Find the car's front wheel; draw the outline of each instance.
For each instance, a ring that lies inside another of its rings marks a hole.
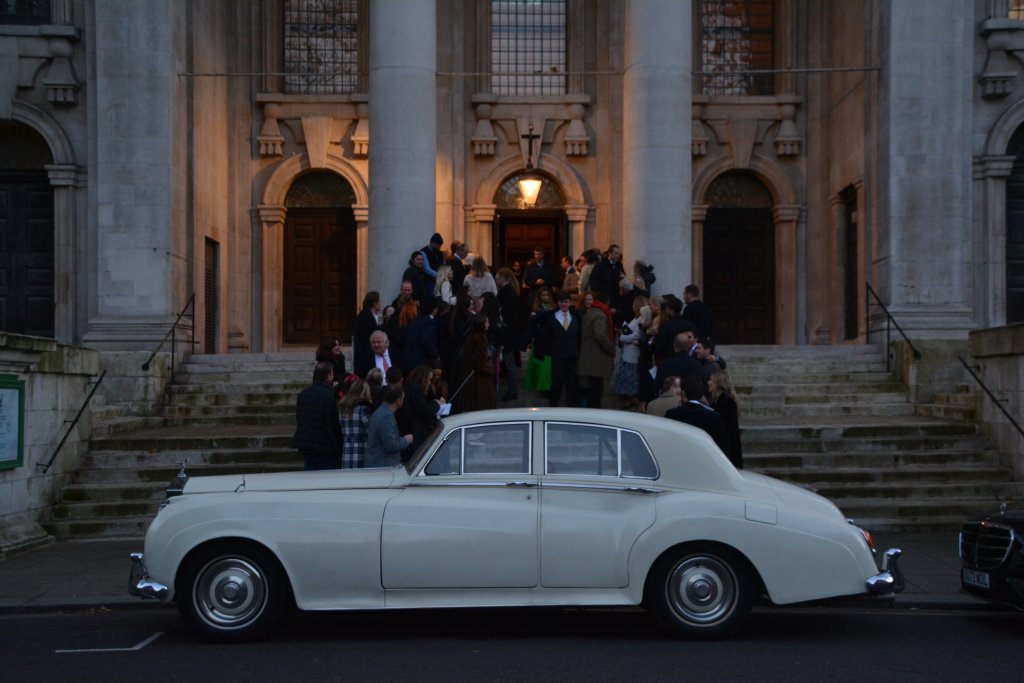
[[[657,622],[672,635],[685,638],[714,639],[730,636],[742,626],[753,604],[755,583],[753,573],[746,559],[730,548],[713,543],[680,547],[669,551],[656,562],[649,576],[645,591],[645,604]]]
[[[182,617],[202,634],[214,640],[235,642],[258,639],[268,634],[275,626],[292,601],[290,586],[287,577],[276,558],[262,547],[246,542],[237,541],[220,543],[202,548],[186,559],[178,576],[176,599]]]

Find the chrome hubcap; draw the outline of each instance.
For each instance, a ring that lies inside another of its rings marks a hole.
[[[736,601],[736,579],[730,568],[718,559],[711,557],[696,556],[685,559],[676,565],[670,575],[667,585],[669,602],[676,613],[686,621],[707,624],[719,621],[730,613]]]
[[[203,619],[216,626],[229,628],[243,626],[259,616],[265,607],[267,598],[265,577],[259,568],[245,559],[225,557],[213,560],[198,574],[194,593],[198,610]]]

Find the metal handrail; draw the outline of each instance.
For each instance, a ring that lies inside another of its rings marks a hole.
[[[866,333],[870,334],[870,317],[871,297],[873,297],[878,305],[886,315],[886,350],[887,372],[890,371],[890,356],[889,349],[891,338],[891,329],[890,325],[895,327],[911,349],[914,359],[921,359],[921,354],[914,346],[910,339],[895,320],[885,305],[869,283],[865,282],[866,292],[865,321],[865,327]]]
[[[56,447],[50,458],[43,468],[43,475],[47,472],[56,458],[59,452],[67,440],[71,432],[75,427],[86,407],[89,403],[105,376],[107,370],[104,370],[94,384],[91,390],[62,438]],[[37,463],[37,467],[44,465],[41,463]]]
[[[166,342],[170,337],[172,347],[170,365],[171,375],[173,378],[176,350],[176,337],[175,332],[181,320],[185,315],[189,308],[192,307],[193,323],[191,327],[191,344],[190,349],[194,351],[195,345],[195,328],[194,311],[195,293],[193,293],[184,307],[179,314],[167,333],[147,360],[142,364],[141,369],[148,372],[151,363]]]
[[[981,387],[988,396],[1016,429],[1021,436],[1024,437],[1024,430],[1021,426],[1012,416],[1006,408],[1002,404],[1006,399],[998,399],[977,374],[974,370],[962,357],[958,356],[958,360]]]

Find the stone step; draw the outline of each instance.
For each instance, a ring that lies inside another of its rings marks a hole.
[[[783,378],[786,384],[835,384],[858,383],[892,382],[892,374],[884,371],[870,372],[832,371],[825,369],[813,372],[789,373],[780,373],[777,369],[767,368],[758,370],[754,369],[734,370],[731,363],[727,369],[733,384],[739,386],[764,383],[777,384]]]
[[[901,385],[896,381],[884,382],[813,383],[793,384],[782,384],[766,381],[759,381],[755,384],[739,385],[735,387],[737,393],[744,401],[751,400],[762,401],[777,396],[803,396],[828,395],[861,396],[865,394],[875,395],[880,394],[891,394],[900,395],[905,402],[906,396]]]
[[[93,538],[116,539],[142,539],[153,518],[152,514],[138,516],[125,516],[114,519],[91,519],[79,520],[67,519],[55,520],[43,525],[48,532],[58,539],[76,539]]]
[[[175,406],[186,405],[202,406],[209,405],[236,406],[243,405],[265,405],[286,406],[294,409],[297,396],[300,390],[270,391],[255,391],[224,392],[184,392],[171,394],[171,401],[169,405]]]
[[[892,453],[851,453],[847,452],[825,453],[796,453],[792,452],[766,453],[753,453],[744,451],[744,466],[751,470],[775,476],[772,471],[801,469],[813,472],[836,470],[843,468],[865,468],[877,471],[902,470],[906,468],[939,467],[957,468],[970,467],[990,467],[1001,468],[1005,464],[1002,456],[994,450],[930,451]]]
[[[143,451],[91,451],[82,458],[82,469],[123,469],[157,467],[177,467],[186,459],[188,468],[204,465],[245,464],[253,464],[275,463],[295,457],[301,462],[295,450],[289,446],[278,448],[189,450],[165,450],[153,452]]]
[[[54,522],[69,520],[116,520],[128,517],[142,517],[154,515],[161,501],[141,501],[137,500],[128,502],[103,502],[59,503],[53,507],[52,518]]]
[[[966,519],[980,517],[992,513],[1003,500],[993,495],[979,498],[948,498],[936,500],[879,499],[871,498],[847,498],[838,506],[845,516],[854,520],[858,525],[870,530],[877,529],[899,530],[904,523],[908,526],[947,523],[957,520],[950,530],[957,530]],[[1004,499],[1010,503],[1021,498],[1016,497]],[[955,536],[950,543],[955,544]]]
[[[818,404],[811,403],[807,404],[796,404],[752,406],[743,406],[743,416],[753,418],[774,418],[778,421],[812,418],[823,418],[845,416],[873,416],[877,417],[896,416],[911,416],[915,414],[913,405],[908,403],[870,403],[855,405],[824,403]]]
[[[254,379],[247,382],[243,381],[203,384],[181,384],[177,383],[169,385],[168,393],[172,400],[178,396],[192,394],[218,394],[233,395],[259,393],[278,394],[290,393],[293,397],[310,384],[307,380],[292,380],[286,379],[271,381],[258,381]]]
[[[776,467],[748,467],[753,471],[799,485],[865,484],[878,485],[900,483],[936,483],[1005,482],[1011,479],[1011,470],[996,463],[975,465],[967,464],[944,466],[928,463],[901,467],[874,468],[845,466],[836,468]]]
[[[744,423],[741,415],[744,444],[748,438],[756,440],[784,440],[793,441],[810,438],[815,439],[849,439],[942,437],[965,438],[977,436],[978,430],[975,425],[966,423],[952,423],[911,418],[897,421],[880,421],[874,424],[861,420],[843,422],[837,421],[831,422],[792,424],[760,423],[754,422]]]
[[[847,500],[853,499],[859,501],[879,499],[911,501],[915,500],[964,499],[998,500],[1013,499],[1017,500],[1024,499],[1024,484],[1003,481],[1002,483],[989,481],[968,481],[953,483],[925,482],[903,482],[875,483],[869,486],[824,482],[803,485],[804,487],[830,499],[842,509]]]
[[[170,477],[163,483],[155,482],[110,482],[106,481],[86,484],[71,484],[64,487],[63,492],[63,503],[108,502],[160,502],[166,499],[166,490]]]
[[[167,418],[204,418],[209,417],[230,418],[252,416],[274,416],[287,415],[294,423],[295,408],[293,404],[284,405],[280,404],[263,405],[259,404],[241,404],[239,405],[174,405],[164,406],[160,411],[161,416]]]
[[[742,398],[741,409],[745,412],[747,407],[752,403],[759,407],[769,407],[783,405],[790,406],[825,404],[840,404],[853,407],[860,407],[876,404],[899,404],[910,405],[905,394],[901,392],[870,392],[844,393],[819,391],[809,392],[791,391],[793,392],[766,393],[748,394]]]

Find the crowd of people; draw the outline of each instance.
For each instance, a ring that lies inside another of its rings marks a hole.
[[[396,297],[387,304],[376,290],[367,293],[355,323],[351,374],[337,337],[326,338],[318,348],[312,385],[297,397],[294,447],[303,453],[307,469],[391,466],[407,460],[436,428],[440,414],[490,409],[518,398],[519,386],[546,395],[547,404],[602,408],[608,380],[622,408],[679,420],[706,430],[736,467],[742,467],[738,398],[712,340],[712,317],[695,284],[687,285],[681,299],[670,293],[653,296],[654,266],[638,259],[627,273],[620,246],[612,243],[607,250],[587,249],[574,260],[565,255],[556,266],[539,247],[524,270],[519,262],[493,271],[480,255],[471,255],[467,244],[456,241],[446,253],[442,236],[435,233],[424,247],[411,253]]]

